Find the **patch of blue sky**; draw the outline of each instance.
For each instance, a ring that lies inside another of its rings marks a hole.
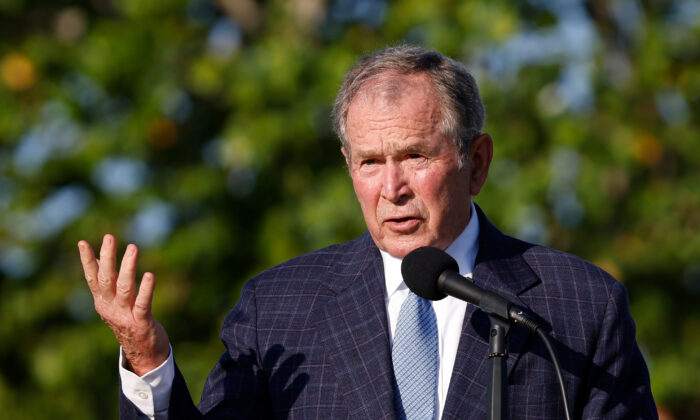
[[[19,279],[28,277],[35,271],[37,262],[35,256],[30,252],[24,248],[15,245],[11,246],[0,247],[0,269],[10,278],[15,278]]]
[[[682,25],[690,28],[694,28],[700,26],[700,0],[678,0],[673,3],[672,10],[668,17],[669,23]]]
[[[52,158],[70,155],[75,153],[79,150],[82,131],[81,127],[73,121],[65,104],[57,101],[51,101],[44,106],[39,121],[31,127],[20,139],[14,150],[13,157],[14,168],[18,173],[27,174],[32,174],[41,169],[46,161]]]
[[[329,16],[333,21],[340,22],[360,22],[370,26],[377,27],[383,23],[385,18],[387,5],[385,0],[335,0],[331,5],[329,9]]]
[[[70,184],[62,187],[54,191],[48,196],[44,200],[33,213],[34,232],[36,237],[40,239],[55,235],[60,232],[67,226],[81,216],[88,208],[92,200],[92,196],[86,188],[80,185],[74,184]]]
[[[518,81],[514,76],[524,67],[535,65],[548,65],[557,64],[561,66],[561,71],[554,90],[565,107],[576,112],[585,112],[592,107],[595,99],[592,87],[591,73],[598,37],[596,30],[586,12],[582,0],[568,0],[560,2],[548,2],[532,0],[533,4],[550,10],[557,16],[557,23],[544,28],[528,29],[515,34],[500,46],[483,48],[478,54],[480,62],[484,62],[490,75],[506,83],[501,83],[504,88]]]
[[[207,49],[209,53],[218,58],[225,60],[230,58],[237,52],[241,45],[243,36],[240,27],[234,20],[229,17],[223,17],[218,19],[211,29],[207,39]]]
[[[127,229],[127,237],[129,241],[145,247],[156,245],[161,243],[168,237],[175,227],[176,212],[174,207],[169,203],[160,200],[145,204],[132,219],[129,223]]]
[[[122,196],[130,194],[135,192],[142,187],[149,174],[147,165],[142,161],[129,157],[121,156],[123,157],[109,157],[101,161],[92,171],[92,178],[94,183],[99,186],[101,190],[110,195]]]

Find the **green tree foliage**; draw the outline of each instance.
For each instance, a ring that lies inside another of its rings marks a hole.
[[[700,103],[700,3],[696,0],[545,1],[301,0],[124,0],[56,1],[0,0],[0,404],[5,418],[117,418],[117,343],[95,313],[79,266],[76,243],[83,238],[97,246],[106,231],[142,247],[141,269],[155,272],[158,282],[153,310],[169,331],[178,359],[197,401],[203,381],[222,349],[217,337],[222,318],[236,302],[242,283],[252,275],[294,255],[359,235],[365,229],[329,119],[330,106],[344,74],[358,56],[383,46],[407,41],[435,48],[466,63],[478,79],[487,108],[487,130],[495,138],[496,154],[489,181],[477,201],[505,232],[580,255],[602,266],[628,286],[639,339],[649,363],[655,397],[667,415],[695,419],[700,408],[700,211]]]

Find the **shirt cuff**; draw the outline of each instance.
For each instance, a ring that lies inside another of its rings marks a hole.
[[[158,367],[140,377],[126,368],[126,362],[122,348],[120,346],[119,367],[119,372],[121,380],[122,391],[126,398],[130,401],[142,412],[151,419],[160,418],[167,414],[169,404],[170,394],[175,372],[174,367],[173,352],[171,346],[168,358]]]

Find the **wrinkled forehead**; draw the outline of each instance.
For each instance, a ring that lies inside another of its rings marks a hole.
[[[401,77],[378,79],[358,93],[349,110],[346,122],[347,147],[355,149],[352,153],[376,153],[377,149],[387,148],[397,150],[404,150],[410,146],[411,150],[426,149],[428,145],[422,144],[434,139],[434,145],[442,142],[440,106],[435,95],[433,95],[430,83],[419,78]]]
[[[366,104],[379,105],[396,104],[409,94],[414,95],[419,94],[427,100],[434,98],[434,91],[432,83],[427,75],[419,73],[407,74],[400,74],[392,72],[384,72],[368,80],[362,85],[353,99],[351,105],[357,102],[362,102]]]

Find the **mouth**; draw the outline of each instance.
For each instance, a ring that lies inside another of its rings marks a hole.
[[[410,216],[401,217],[386,219],[384,223],[392,230],[401,233],[410,233],[416,229],[420,223],[420,219],[416,217]]]

